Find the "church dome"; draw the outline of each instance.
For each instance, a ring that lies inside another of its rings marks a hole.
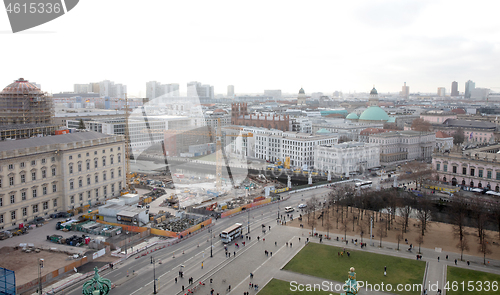
[[[389,117],[385,111],[381,108],[377,106],[371,106],[365,110],[359,117],[359,120],[372,121],[388,121]]]
[[[370,95],[377,95],[378,93],[376,89],[375,88],[374,86],[373,88],[370,92]]]
[[[305,94],[305,92],[303,88],[302,87],[299,91],[299,94]]]
[[[349,114],[346,116],[346,119],[356,120],[359,119],[358,115],[355,113],[353,112]]]

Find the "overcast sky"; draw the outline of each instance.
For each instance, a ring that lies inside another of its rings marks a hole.
[[[404,81],[408,84],[411,92],[436,92],[438,87],[445,87],[448,94],[453,80],[459,81],[459,91],[464,92],[464,82],[470,79],[476,82],[476,87],[487,87],[500,92],[500,70],[500,21],[497,1],[406,1],[398,0],[342,1],[186,1],[148,0],[139,1],[109,0],[82,0],[74,9],[57,19],[24,32],[12,34],[6,12],[0,13],[1,48],[0,89],[20,77],[42,84],[42,90],[50,92],[71,91],[74,83],[96,82],[107,79],[128,85],[129,95],[145,94],[145,82],[155,80],[164,83],[179,83],[181,92],[186,92],[186,83],[194,80],[215,86],[215,93],[226,93],[227,85],[234,84],[236,93],[257,93],[267,89],[281,89],[285,92],[296,93],[302,86],[307,93],[318,92],[329,94],[336,90],[347,92],[368,92],[374,84],[380,93],[400,91]]]

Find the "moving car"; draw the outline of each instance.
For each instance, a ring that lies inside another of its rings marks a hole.
[[[305,204],[300,204],[299,203],[298,208],[302,209],[307,207],[307,205]]]

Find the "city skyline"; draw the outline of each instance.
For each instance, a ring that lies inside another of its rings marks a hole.
[[[477,86],[499,91],[495,69],[500,65],[497,57],[499,49],[495,42],[500,36],[500,23],[487,1],[476,2],[471,6],[459,1],[363,1],[355,3],[341,3],[319,2],[304,4],[300,2],[252,2],[252,6],[228,2],[208,3],[197,1],[190,3],[166,3],[154,0],[140,7],[120,3],[120,13],[113,13],[119,2],[110,0],[105,2],[86,1],[69,15],[30,30],[16,34],[7,33],[9,29],[7,15],[0,17],[1,38],[9,47],[4,48],[4,70],[0,75],[0,80],[6,85],[20,77],[40,83],[44,91],[55,93],[72,90],[74,84],[111,80],[127,85],[129,96],[145,96],[145,82],[180,83],[181,89],[189,81],[200,81],[213,86],[217,94],[227,93],[227,85],[235,85],[236,93],[261,93],[266,89],[280,89],[285,93],[296,93],[301,86],[309,93],[322,91],[325,95],[339,90],[344,93],[367,92],[374,84],[380,93],[398,93],[405,81],[413,93],[435,93],[437,88],[458,80],[458,89],[462,94],[466,80],[476,81]],[[82,37],[94,31],[89,40],[82,43]],[[136,15],[132,23],[125,15]],[[162,28],[167,28],[165,38],[159,38],[163,32]],[[30,44],[45,44],[34,49]],[[147,40],[159,41],[152,45]]]

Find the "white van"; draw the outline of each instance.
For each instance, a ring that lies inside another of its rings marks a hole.
[[[287,213],[295,211],[294,210],[294,208],[292,207],[285,207],[285,212]]]

